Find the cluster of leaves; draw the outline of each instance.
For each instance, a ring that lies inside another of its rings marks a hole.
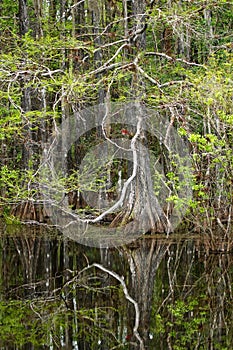
[[[168,341],[173,349],[180,350],[187,349],[187,347],[195,348],[197,346],[202,346],[201,332],[202,334],[208,321],[208,310],[206,306],[203,306],[203,303],[199,304],[201,300],[190,298],[186,301],[182,300],[177,300],[174,305],[167,305],[167,314],[166,316],[159,314],[156,315],[156,334],[160,334],[167,333]]]
[[[30,343],[36,345],[44,345],[48,339],[47,328],[47,324],[41,324],[40,320],[36,317],[32,310],[31,310],[29,302],[21,301],[12,301],[6,302],[0,302],[0,321],[1,325],[0,330],[0,339],[1,337],[0,345],[2,346],[10,344],[20,346]]]

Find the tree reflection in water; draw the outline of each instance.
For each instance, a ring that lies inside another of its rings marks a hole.
[[[157,238],[142,238],[125,247],[106,249],[89,248],[63,238],[53,232],[29,228],[20,227],[14,232],[2,233],[0,251],[0,290],[1,294],[0,309],[0,348],[5,349],[77,349],[81,350],[104,349],[231,349],[233,344],[231,323],[233,314],[232,303],[232,254],[208,254],[193,240]]]

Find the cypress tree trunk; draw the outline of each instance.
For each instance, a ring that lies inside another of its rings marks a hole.
[[[49,3],[49,22],[51,26],[52,24],[52,27],[55,23],[57,10],[57,0],[50,0]]]
[[[43,35],[42,23],[41,20],[43,15],[42,11],[43,5],[42,0],[34,0],[33,3],[34,6],[35,20],[34,24],[35,28],[35,37],[37,38],[41,38]]]
[[[28,13],[27,0],[19,0],[19,32],[21,36],[25,35],[28,32],[29,28],[29,18]]]
[[[137,154],[137,158],[129,169],[129,177],[131,175],[136,166],[136,176],[131,183],[127,198],[127,210],[121,217],[123,222],[127,222],[132,215],[140,220],[140,228],[146,231],[148,227],[150,232],[170,232],[170,224],[163,211],[154,193],[151,170],[150,169],[150,157],[148,148],[141,146],[147,144],[145,132],[143,131],[144,115],[145,112],[138,101],[142,100],[145,93],[145,85],[141,75],[139,75],[137,71],[134,74],[131,87],[131,94],[137,106],[136,111],[131,111],[138,114],[138,127],[140,130],[136,143]],[[136,0],[133,3],[134,24],[132,38],[134,44],[139,52],[145,49],[146,45],[146,25],[145,21],[146,5],[146,1]]]
[[[42,93],[38,88],[33,88],[33,77],[31,71],[27,72],[27,66],[31,64],[26,53],[24,56],[24,67],[25,71],[19,75],[21,90],[21,113],[24,136],[24,141],[22,146],[21,169],[27,172],[27,170],[32,169],[36,170],[38,165],[39,149],[39,144],[41,140],[40,129],[36,127],[36,124],[43,127],[43,121],[32,122],[27,114],[29,112],[42,109],[44,104],[42,101]],[[12,208],[12,213],[24,220],[36,220],[40,221],[43,219],[37,215],[41,216],[41,210],[37,211],[34,202],[30,200],[26,200],[16,207]],[[28,32],[31,24],[30,22],[28,10],[28,5],[26,0],[19,0],[19,33],[21,37],[25,36]],[[36,24],[35,35],[40,36],[43,32],[39,30],[41,15],[41,4],[40,0],[37,0],[35,7],[35,12]],[[32,189],[28,183],[27,187],[29,194]]]
[[[22,93],[21,100],[22,116],[24,125],[25,141],[23,146],[22,157],[22,166],[27,169],[29,160],[32,155],[31,143],[32,137],[30,124],[25,119],[24,114],[31,110],[31,90],[30,86],[25,87],[29,81],[26,73],[21,79],[21,85]],[[29,28],[29,20],[28,11],[27,0],[19,0],[19,30],[20,36],[24,36],[28,32]],[[25,58],[25,66],[28,64]]]

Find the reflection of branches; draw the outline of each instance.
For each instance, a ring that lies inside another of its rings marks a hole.
[[[34,282],[35,278],[36,270],[38,262],[40,249],[40,240],[34,240],[34,239],[23,236],[24,237],[17,238],[13,238],[14,243],[18,253],[21,261],[22,261],[22,266],[24,267],[25,281],[30,283]],[[33,283],[32,288],[34,288],[34,284]]]
[[[106,268],[99,264],[95,263],[91,265],[90,264],[89,268],[94,267],[96,267],[109,274],[120,282],[123,289],[124,294],[127,300],[133,304],[135,311],[135,321],[133,331],[133,333],[139,342],[140,344],[140,350],[144,350],[145,349],[143,341],[139,334],[138,330],[140,318],[140,313],[138,303],[129,295],[128,290],[125,283],[123,278],[121,277],[116,273]]]
[[[137,245],[136,248],[132,249],[125,247],[124,246],[123,251],[127,258],[129,265],[132,277],[132,293],[134,297],[137,301],[140,309],[140,333],[146,346],[149,342],[149,334],[151,326],[151,311],[155,276],[161,262],[164,257],[169,246],[169,242],[164,243],[152,238],[153,239],[144,239],[140,241],[137,241]]]
[[[231,256],[227,254],[225,255],[220,254],[216,255],[211,255],[205,258],[204,262],[205,270],[205,275],[207,286],[207,293],[209,297],[210,303],[210,313],[211,317],[210,324],[210,345],[213,346],[216,338],[221,337],[224,328],[227,334],[231,326],[231,318],[228,318],[228,310],[227,306],[232,303],[233,298],[232,291],[231,281],[231,277],[229,273],[232,263]]]
[[[190,294],[194,287],[191,283],[188,283],[188,281],[191,277],[191,271],[193,267],[194,261],[195,250],[195,246],[193,246],[193,250],[189,250],[187,240],[177,244],[175,252],[174,251],[174,246],[168,247],[167,250],[168,256],[166,268],[167,271],[169,288],[167,295],[163,300],[157,311],[159,313],[160,311],[168,301],[173,300],[176,293],[176,286],[183,285],[182,291],[186,297]],[[182,257],[184,253],[192,260],[180,267],[183,262]],[[183,272],[182,277],[184,277],[184,282],[181,283],[178,279],[178,273],[181,268]],[[201,280],[199,278],[198,282]],[[189,288],[187,292],[187,287]],[[187,268],[187,273],[186,271]]]
[[[213,349],[215,344],[221,342],[222,348],[224,347],[223,341],[227,343],[225,336],[229,339],[230,335],[231,323],[232,316],[231,305],[233,298],[231,281],[232,279],[231,269],[232,265],[232,258],[230,254],[204,255],[203,260],[197,264],[197,247],[193,242],[187,241],[183,241],[170,247],[167,262],[164,273],[167,277],[163,287],[166,291],[166,295],[162,297],[161,302],[156,309],[156,315],[161,316],[162,321],[166,328],[165,336],[167,343],[169,349],[174,349],[175,344],[181,344],[187,348],[197,349],[205,344],[209,349]],[[188,334],[191,328],[194,334]],[[186,334],[183,339],[184,332]]]
[[[74,282],[82,273],[95,267],[105,272],[110,275],[118,281],[119,281],[123,289],[123,290],[125,297],[129,302],[133,304],[135,312],[135,320],[134,324],[133,333],[137,340],[139,341],[140,345],[140,350],[145,350],[144,344],[142,339],[138,331],[140,319],[140,312],[138,304],[130,295],[127,288],[126,284],[124,280],[124,277],[120,277],[117,273],[108,269],[102,265],[97,263],[92,263],[94,264],[89,265],[79,272],[77,276],[76,276],[72,279],[66,282],[63,287],[64,289],[68,285]]]

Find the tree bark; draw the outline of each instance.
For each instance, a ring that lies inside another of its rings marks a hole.
[[[28,13],[27,0],[19,0],[19,31],[21,36],[25,35],[28,32],[29,28],[29,18]]]
[[[38,37],[38,39],[42,37],[43,35],[42,22],[41,22],[43,14],[42,11],[43,5],[42,0],[33,0],[34,9],[35,17],[35,34],[36,40]]]

